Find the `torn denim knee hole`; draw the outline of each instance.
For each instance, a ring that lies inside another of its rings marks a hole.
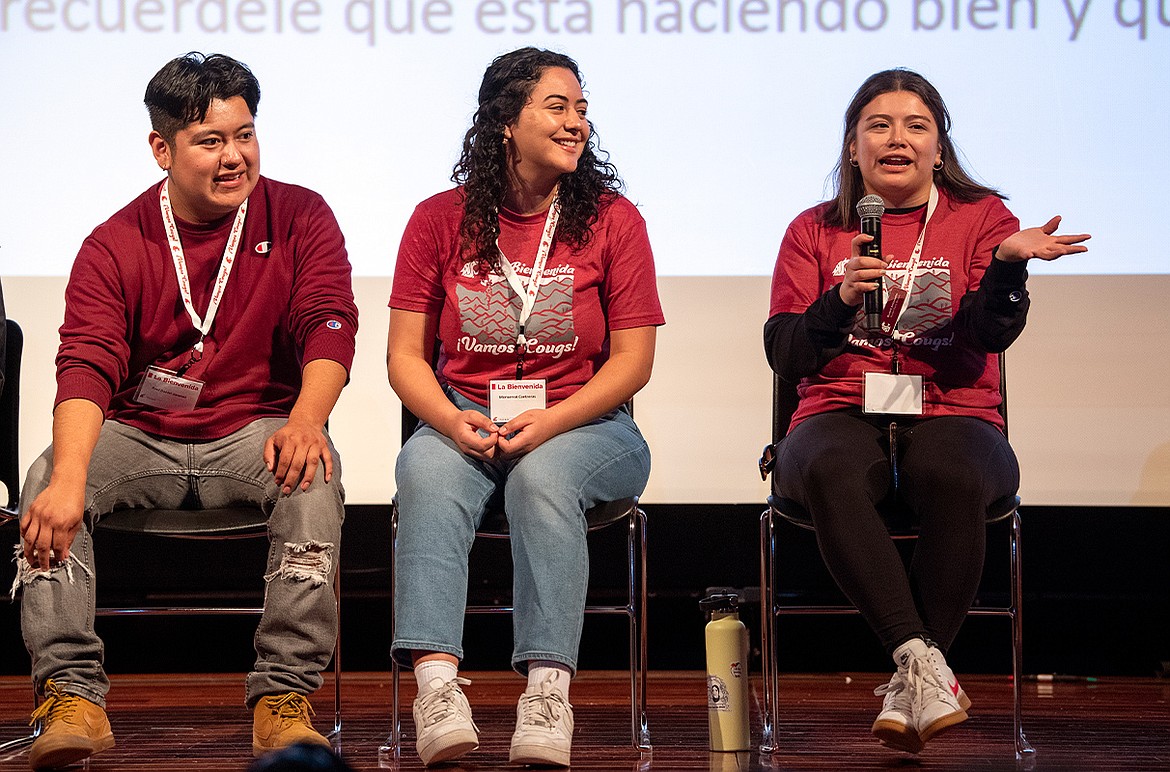
[[[277,570],[265,575],[264,579],[267,583],[277,578],[295,581],[308,581],[315,585],[325,584],[332,569],[334,544],[314,541],[308,541],[301,543],[285,543],[281,563]]]
[[[64,571],[69,584],[75,583],[74,566],[78,566],[86,574],[92,576],[91,570],[72,553],[65,562],[58,562],[51,566],[48,571],[33,568],[24,555],[23,544],[15,544],[13,559],[17,566],[16,575],[10,590],[10,598],[14,599],[19,588],[38,580],[49,580],[59,576]]]

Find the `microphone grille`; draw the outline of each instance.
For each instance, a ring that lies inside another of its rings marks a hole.
[[[885,209],[884,201],[878,194],[868,194],[860,199],[856,205],[857,214],[862,218],[879,218],[883,216]]]

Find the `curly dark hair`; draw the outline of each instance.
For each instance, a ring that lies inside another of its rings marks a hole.
[[[477,109],[464,139],[461,156],[454,167],[451,179],[462,186],[464,211],[460,232],[464,261],[476,264],[481,272],[500,268],[496,240],[500,232],[498,211],[508,190],[507,153],[503,140],[505,127],[515,123],[546,68],[564,68],[570,70],[580,83],[584,83],[575,60],[563,54],[531,47],[525,47],[497,57],[486,70],[479,91]],[[592,237],[591,229],[604,205],[621,191],[622,183],[616,169],[599,146],[596,130],[591,122],[589,137],[575,171],[561,176],[558,192],[561,213],[555,239],[576,248],[586,245]]]
[[[227,100],[239,95],[244,99],[252,116],[256,116],[260,95],[260,88],[257,80],[247,66],[227,55],[190,52],[169,62],[150,80],[145,93],[144,102],[148,110],[153,128],[169,143],[173,143],[178,132],[193,122],[203,122],[213,99]]]
[[[934,172],[934,183],[955,199],[962,202],[973,202],[989,196],[1007,197],[998,191],[976,182],[962,167],[954,144],[950,137],[951,119],[943,99],[935,87],[920,74],[906,68],[896,68],[876,73],[868,78],[855,93],[844,115],[844,129],[841,153],[832,175],[836,196],[822,214],[824,224],[848,229],[856,226],[855,206],[866,191],[860,170],[850,164],[850,145],[855,141],[862,110],[874,99],[886,93],[904,91],[915,94],[930,111],[939,132],[939,143],[944,166]]]

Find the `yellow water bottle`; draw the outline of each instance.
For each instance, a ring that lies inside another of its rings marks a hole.
[[[750,725],[748,671],[748,631],[738,615],[738,596],[733,593],[716,593],[700,601],[700,608],[710,616],[705,628],[710,750],[723,752],[750,751]]]

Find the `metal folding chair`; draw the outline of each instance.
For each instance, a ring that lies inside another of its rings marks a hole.
[[[627,533],[627,564],[626,603],[622,605],[587,604],[584,611],[588,614],[626,615],[629,624],[630,697],[631,703],[631,740],[633,747],[644,753],[651,750],[646,704],[647,662],[646,606],[647,596],[646,571],[646,513],[639,507],[636,497],[599,504],[586,512],[588,531],[592,532],[612,525],[623,524]],[[392,730],[379,751],[398,757],[401,751],[402,737],[400,709],[400,666],[392,660]],[[493,503],[476,534],[476,538],[507,539],[509,534],[507,519],[501,501]],[[391,512],[391,553],[390,557],[392,598],[396,588],[396,560],[398,525],[398,507],[395,499]],[[513,609],[512,605],[467,605],[467,614],[511,614]],[[403,443],[412,433],[419,422],[404,406],[402,420]],[[390,640],[394,639],[394,621],[391,613]]]
[[[778,519],[809,531],[813,528],[811,518],[798,503],[772,495],[768,499],[768,507],[760,516],[761,635],[763,684],[763,705],[761,753],[772,753],[778,750],[776,710],[779,703],[779,682],[776,645],[776,620],[779,615],[858,614],[857,608],[847,605],[804,605],[784,604],[777,601],[775,587]],[[1025,737],[1022,724],[1021,690],[1022,668],[1022,597],[1020,537],[1021,533],[1020,498],[1014,495],[996,501],[988,508],[987,523],[1009,520],[1010,594],[1007,606],[972,606],[970,615],[1005,616],[1010,620],[1012,655],[1013,725],[1015,756],[1018,761],[1033,756],[1035,751]],[[786,434],[798,400],[795,387],[773,375],[773,443],[765,448],[765,457],[761,459],[761,475],[766,479],[771,466],[769,455],[774,447]],[[908,511],[896,502],[881,510],[893,539],[912,539],[917,537],[917,531]],[[1004,355],[999,355],[1002,402],[999,410],[1007,424],[1007,397]]]

